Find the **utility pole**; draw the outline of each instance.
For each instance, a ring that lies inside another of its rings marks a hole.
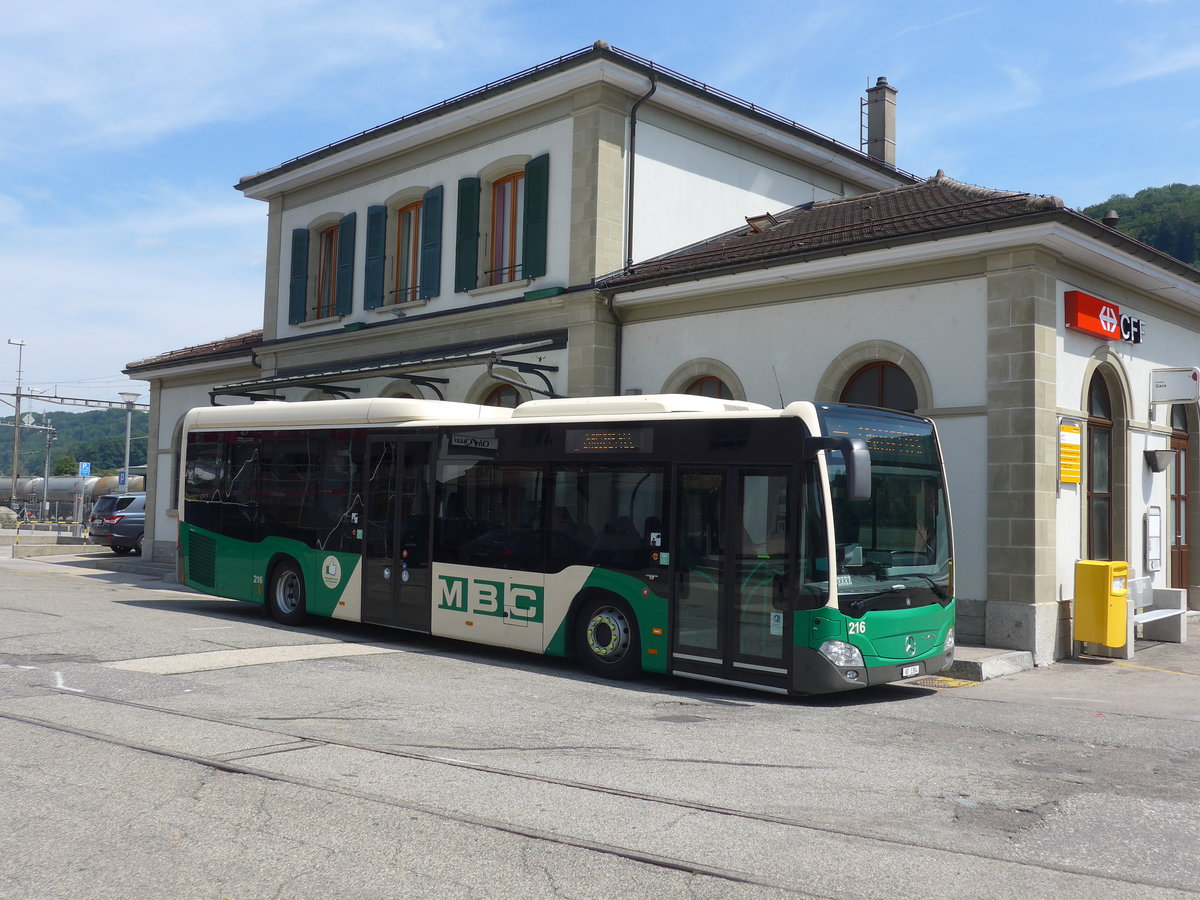
[[[46,441],[44,460],[43,493],[41,518],[43,522],[49,521],[49,502],[48,502],[51,448],[56,438],[56,430],[48,425],[48,414],[43,413],[43,425],[46,429],[45,435]]]
[[[23,340],[8,339],[7,343],[18,347],[18,362],[17,379],[14,408],[14,430],[13,445],[12,478],[10,494],[10,506],[15,512],[18,491],[17,482],[19,466],[20,432],[21,424],[20,420],[23,371],[23,350],[27,343]]]
[[[126,428],[124,458],[124,468],[122,472],[120,484],[120,493],[127,493],[129,489],[129,472],[131,428],[131,420],[134,403],[140,395],[139,393],[127,392],[118,393],[126,407]]]

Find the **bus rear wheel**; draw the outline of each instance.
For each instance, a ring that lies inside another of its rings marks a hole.
[[[272,575],[267,597],[267,607],[271,617],[282,624],[293,625],[300,624],[306,618],[304,581],[297,565],[289,560],[278,564]]]
[[[593,674],[612,679],[628,679],[640,671],[639,642],[635,617],[622,601],[606,598],[596,598],[584,602],[575,620],[576,652],[584,667]]]

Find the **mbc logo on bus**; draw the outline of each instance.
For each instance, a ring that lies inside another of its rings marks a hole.
[[[541,586],[516,584],[444,575],[439,575],[439,609],[464,613],[510,618],[525,623],[541,623],[544,616],[544,590]]]

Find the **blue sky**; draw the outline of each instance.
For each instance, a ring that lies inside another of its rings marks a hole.
[[[950,177],[987,187],[1057,195],[1076,209],[1149,186],[1199,182],[1200,107],[1193,100],[1200,77],[1200,4],[1190,0],[908,0],[765,1],[741,5],[706,0],[572,4],[564,2],[317,0],[121,0],[117,4],[50,0],[9,6],[0,38],[0,256],[0,393],[14,390],[19,352],[3,340],[24,340],[24,384],[70,396],[115,399],[120,390],[148,391],[119,373],[129,361],[261,327],[266,207],[232,189],[239,178],[600,39],[769,109],[849,145],[859,145],[859,97],[882,74],[898,89],[898,166],[923,177],[943,168]]]

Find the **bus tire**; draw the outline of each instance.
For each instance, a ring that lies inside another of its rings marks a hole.
[[[274,619],[282,624],[291,625],[301,624],[306,617],[304,580],[298,565],[290,560],[283,560],[273,570],[266,600],[269,613]]]
[[[640,643],[636,619],[626,603],[614,596],[595,596],[583,600],[574,620],[575,651],[584,668],[592,674],[611,679],[628,679],[640,672]]]

